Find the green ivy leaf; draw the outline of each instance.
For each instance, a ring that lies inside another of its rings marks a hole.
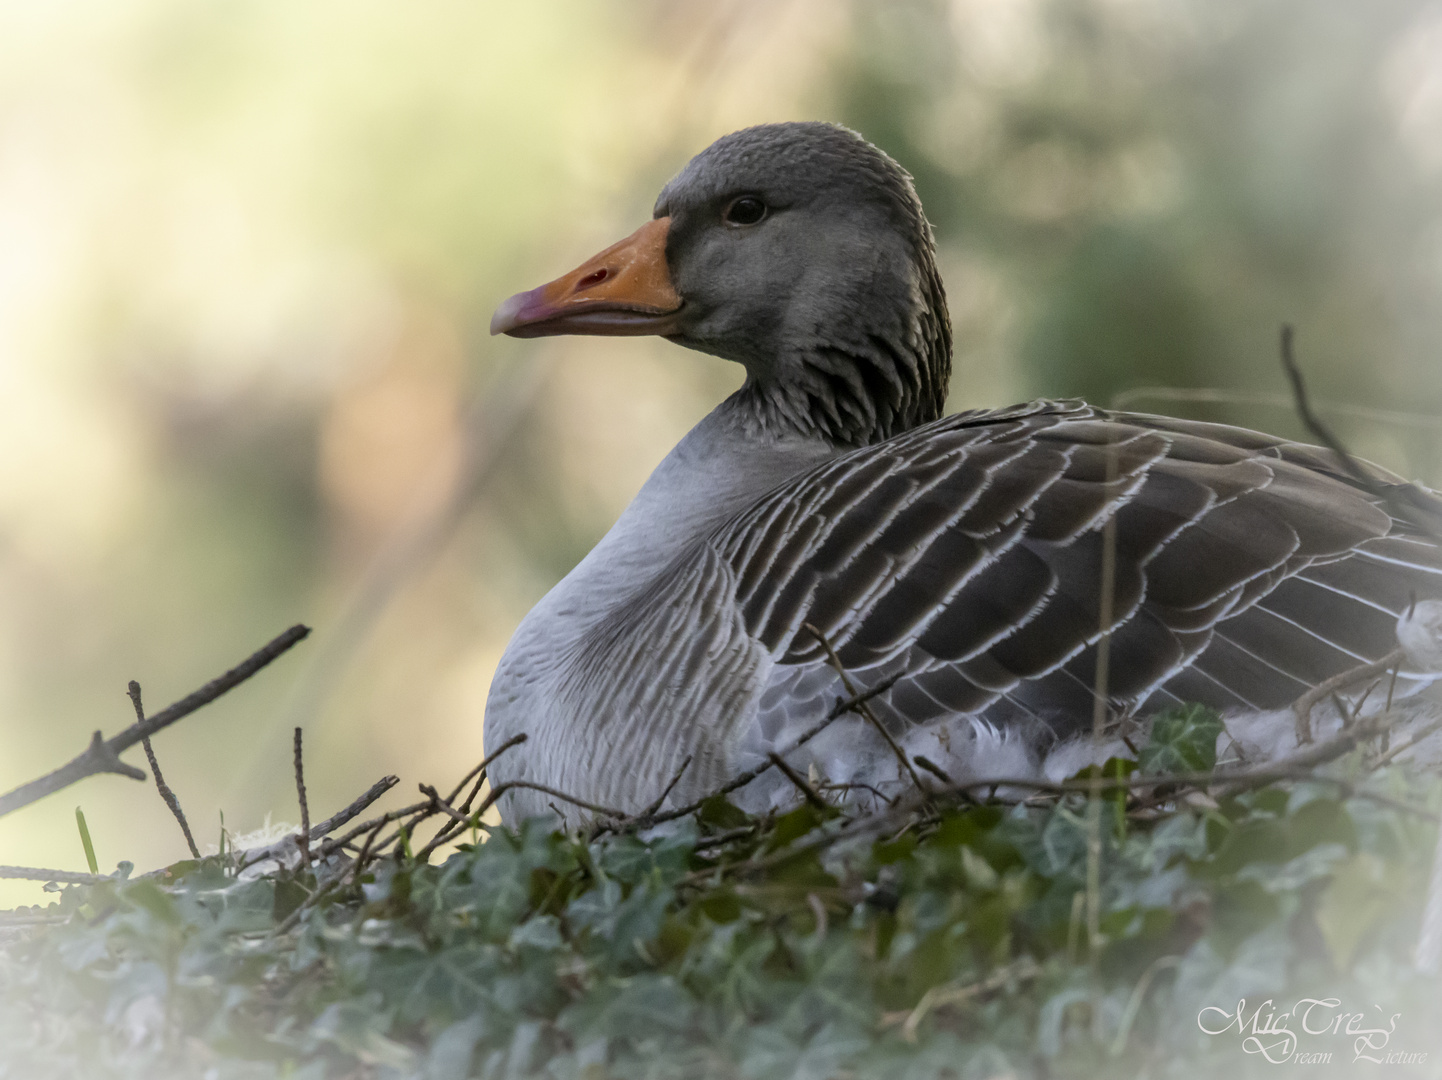
[[[1149,744],[1140,751],[1138,764],[1141,771],[1148,774],[1171,774],[1210,771],[1216,765],[1216,742],[1224,727],[1218,711],[1201,705],[1187,704],[1162,712],[1154,719]]]

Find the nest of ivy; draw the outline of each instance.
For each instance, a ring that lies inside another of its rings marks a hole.
[[[1386,721],[1357,719],[1300,765],[1214,772],[1220,718],[1197,706],[1163,716],[1135,757],[1012,797],[923,780],[908,797],[866,813],[833,804],[799,775],[797,808],[751,817],[718,793],[680,814],[604,817],[581,833],[533,821],[517,831],[480,824],[488,802],[479,766],[447,797],[423,785],[424,801],[344,829],[395,780],[388,777],[336,816],[264,848],[191,859],[145,877],[55,874],[56,902],[0,915],[0,1077],[260,1077],[909,1078],[1268,1075],[1278,1061],[1347,1066],[1383,1059],[1404,1075],[1439,1075],[1438,982],[1413,964],[1442,801],[1442,784],[1396,760],[1403,746],[1382,749]]]

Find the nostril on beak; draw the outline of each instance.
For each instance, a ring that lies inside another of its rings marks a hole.
[[[577,291],[583,290],[599,284],[606,280],[609,276],[609,269],[603,267],[593,272],[580,280],[575,287]]]

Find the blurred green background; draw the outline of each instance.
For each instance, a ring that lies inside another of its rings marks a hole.
[[[567,269],[644,221],[660,184],[717,135],[754,122],[819,117],[851,124],[911,169],[938,234],[957,338],[954,408],[1080,393],[1103,405],[1136,388],[1218,388],[1237,398],[1228,405],[1131,394],[1128,404],[1297,434],[1275,355],[1278,324],[1291,320],[1314,390],[1355,450],[1435,486],[1442,464],[1442,6],[1410,0],[805,0],[337,2],[0,2],[0,790],[27,781],[130,722],[129,678],[158,710],[298,620],[318,633],[254,682],[157,738],[156,751],[203,844],[216,843],[220,812],[234,833],[295,818],[289,730],[305,726],[312,816],[323,817],[387,771],[403,777],[390,802],[413,801],[417,781],[446,786],[480,756],[487,681],[518,618],[600,536],[661,457],[741,376],[726,363],[643,339],[490,340],[485,326],[498,300]],[[0,820],[0,862],[83,869],[72,810],[84,806],[104,869],[129,858],[144,870],[184,855],[183,840],[151,786],[103,775]],[[0,906],[40,899],[37,887],[0,882]]]

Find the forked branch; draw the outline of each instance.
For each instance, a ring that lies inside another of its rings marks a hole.
[[[118,773],[140,781],[146,778],[145,772],[120,760],[119,753],[196,711],[254,675],[306,637],[311,632],[305,625],[296,625],[283,633],[238,665],[160,712],[132,725],[107,741],[97,730],[88,748],[66,765],[0,796],[0,817],[90,776],[105,772]]]

